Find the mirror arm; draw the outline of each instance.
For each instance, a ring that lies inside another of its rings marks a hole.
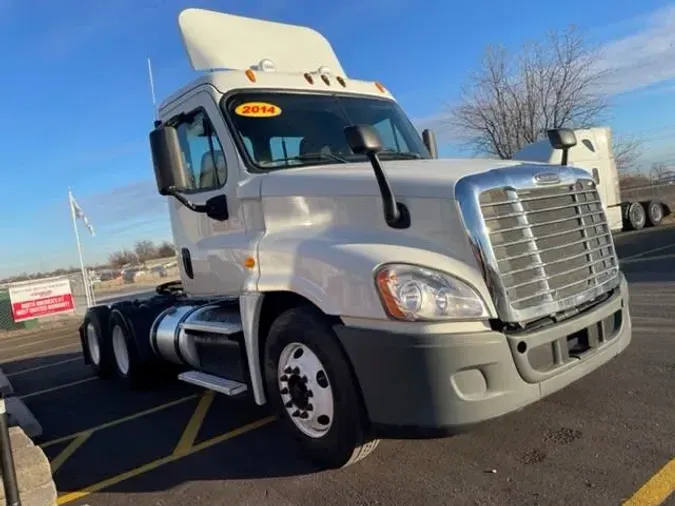
[[[174,188],[169,188],[167,193],[175,198],[183,205],[189,209],[195,212],[201,213],[205,213],[207,210],[207,205],[195,204],[184,197]]]
[[[385,219],[388,224],[395,228],[406,228],[409,224],[409,217],[404,206],[396,201],[394,194],[384,173],[384,171],[377,155],[375,152],[369,152],[367,156],[371,164],[374,171],[381,195]]]

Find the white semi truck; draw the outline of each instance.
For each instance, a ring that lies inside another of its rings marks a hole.
[[[658,199],[651,199],[643,201],[621,201],[620,181],[612,146],[612,138],[610,126],[591,128],[573,130],[577,141],[568,151],[565,165],[581,168],[590,172],[596,182],[599,193],[603,203],[610,229],[614,231],[640,230],[646,226],[659,226],[665,217],[671,214],[670,206]],[[550,142],[544,139],[525,146],[512,159],[522,161],[532,161],[559,165],[562,161],[562,151],[553,148]]]
[[[193,70],[206,72],[162,103],[150,139],[158,193],[166,195],[182,281],[160,285],[154,298],[91,307],[79,329],[85,358],[100,377],[115,377],[131,388],[139,388],[175,373],[180,380],[231,396],[250,396],[257,405],[271,405],[308,455],[328,467],[342,467],[369,455],[381,438],[446,435],[520,409],[582,378],[622,352],[632,340],[627,289],[595,182],[586,171],[565,166],[486,159],[438,160],[433,133],[419,134],[384,85],[348,78],[328,41],[313,29],[188,8],[179,14],[179,26]],[[549,133],[556,147],[565,150],[574,144],[574,134],[560,129]]]

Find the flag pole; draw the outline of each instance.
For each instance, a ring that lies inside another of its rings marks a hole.
[[[91,297],[89,283],[89,278],[87,274],[84,262],[83,257],[79,234],[73,202],[73,199],[70,187],[68,190],[69,199],[69,203],[77,247],[84,287],[87,307],[91,307]]]
[[[147,60],[148,70],[149,82],[152,100],[154,119],[158,120],[156,100],[153,75],[152,68],[151,60],[148,56]]]

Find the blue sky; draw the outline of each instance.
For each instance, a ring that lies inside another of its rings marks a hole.
[[[104,260],[109,252],[131,245],[139,238],[169,239],[170,234],[165,201],[155,194],[147,137],[153,118],[145,58],[151,56],[158,100],[193,77],[178,34],[176,16],[184,7],[202,7],[285,22],[310,25],[328,36],[350,77],[384,81],[418,125],[435,125],[458,95],[459,86],[479,60],[486,44],[502,43],[514,49],[525,41],[542,37],[550,29],[575,23],[606,51],[608,63],[619,70],[612,93],[613,106],[610,124],[616,133],[634,133],[645,139],[645,162],[660,160],[675,162],[675,147],[670,146],[675,136],[675,4],[652,0],[608,0],[543,3],[539,0],[465,2],[394,0],[344,0],[340,2],[311,2],[307,0],[224,1],[134,0],[32,0],[0,0],[0,33],[4,78],[0,80],[4,193],[0,201],[1,275],[78,264],[67,200],[68,186],[96,229],[96,237],[90,237],[81,226],[85,257],[89,263]],[[456,154],[456,150],[446,147],[444,154]]]

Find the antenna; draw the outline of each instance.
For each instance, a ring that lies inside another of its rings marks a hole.
[[[153,74],[152,71],[151,59],[148,57],[147,59],[148,69],[150,88],[152,98],[152,102],[155,122],[157,122],[158,118],[158,114],[157,110],[155,93],[154,88]]]

